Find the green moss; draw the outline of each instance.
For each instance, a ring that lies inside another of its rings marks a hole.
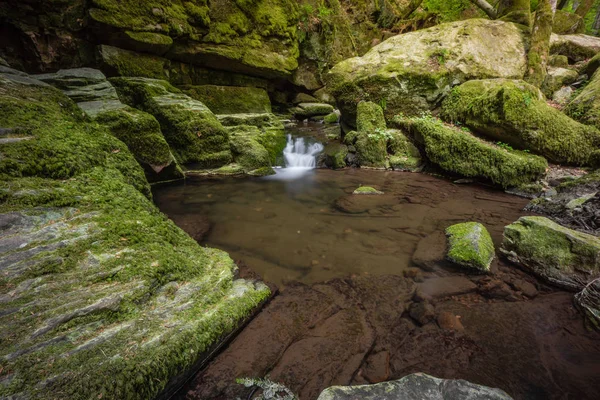
[[[269,153],[264,146],[258,140],[262,133],[256,127],[242,126],[238,126],[229,128],[231,149],[235,162],[242,166],[248,172],[264,167],[271,167],[271,158]]]
[[[99,165],[116,168],[122,172],[128,181],[144,194],[150,197],[150,191],[142,169],[128,151],[125,144],[112,136],[107,129],[96,123],[87,123],[81,112],[71,100],[58,90],[50,87],[39,87],[19,85],[6,81],[0,81],[0,125],[4,128],[17,128],[31,135],[33,139],[0,145],[0,173],[15,177],[40,176],[55,179],[67,179]]]
[[[493,243],[488,231],[482,224],[474,222],[468,222],[450,226],[445,230],[448,237],[448,249],[447,258],[452,262],[464,267],[471,268],[484,272],[488,272],[490,268],[491,263],[495,256],[495,251]]]
[[[467,177],[480,178],[485,178],[505,188],[516,186],[535,181],[545,173],[547,166],[546,159],[523,152],[505,149],[484,141],[463,130],[447,125],[432,117],[422,117],[424,118],[398,119],[393,121],[399,126],[406,130],[423,149],[428,160],[439,166],[444,170]]]
[[[186,86],[182,87],[183,92],[191,97],[204,103],[213,112],[217,114],[258,113],[271,113],[271,105],[269,97],[266,91],[260,88],[207,85],[201,86]]]
[[[335,142],[326,145],[324,150],[325,160],[325,165],[333,169],[340,169],[346,167],[346,157],[348,154],[348,146]]]
[[[0,331],[0,355],[4,374],[9,377],[0,388],[0,397],[24,396],[43,400],[61,398],[84,399],[95,398],[144,399],[158,396],[172,378],[190,370],[207,350],[235,328],[270,293],[266,286],[236,279],[237,267],[225,252],[201,247],[158,210],[134,185],[147,188],[141,169],[124,145],[96,123],[84,120],[75,105],[59,91],[48,87],[35,87],[0,81],[0,126],[21,129],[34,139],[0,146],[0,212],[12,212],[34,222],[25,226],[23,233],[35,239],[27,246],[2,251],[8,264],[0,281],[4,293],[13,292],[0,306],[0,313],[5,316]],[[34,248],[41,252],[34,256],[27,252]],[[20,290],[22,282],[29,290]]]
[[[567,57],[562,55],[551,55],[549,59],[548,65],[551,66],[561,68],[568,68],[569,66],[569,62]]]
[[[568,34],[573,34],[584,33],[585,25],[583,19],[579,16],[574,13],[563,10],[556,10],[554,16],[552,29],[554,33],[561,35]]]
[[[600,248],[600,240],[596,237],[575,231],[561,226],[544,217],[522,217],[516,222],[506,227],[504,231],[503,250],[511,260],[519,263],[551,282],[570,289],[577,289],[585,285],[591,274],[598,274],[598,256]]]
[[[382,108],[377,104],[367,101],[361,101],[357,107],[357,119],[356,121],[358,133],[374,133],[378,130],[386,129],[386,123]]]
[[[294,115],[297,119],[302,120],[312,117],[321,116],[325,116],[333,112],[334,110],[333,106],[323,103],[301,103],[294,110]]]
[[[358,132],[354,131],[349,131],[351,132],[346,133],[344,137],[344,143],[349,146],[354,145],[358,137]]]
[[[387,153],[387,136],[374,133],[373,135],[365,132],[359,132],[355,144],[356,151],[360,165],[365,167],[384,168],[388,168]]]
[[[422,162],[420,153],[418,149],[403,132],[397,130],[389,129],[387,131],[390,136],[388,143],[388,151],[391,155],[389,159],[390,166],[395,170],[408,171],[416,171],[420,169]]]
[[[565,110],[566,114],[581,122],[595,127],[600,129],[600,96],[598,95],[600,92],[600,73],[595,73],[590,81],[575,97],[568,105]]]
[[[204,104],[185,95],[165,81],[141,78],[112,78],[111,81],[117,90],[121,101],[154,115],[160,124],[164,136],[179,163],[188,164],[194,163],[203,168],[213,168],[228,164],[232,161],[227,132],[215,116]]]
[[[500,2],[498,10],[499,19],[509,22],[513,22],[519,24],[529,27],[531,26],[531,17],[530,0],[513,0],[507,1]]]
[[[325,123],[329,124],[333,124],[338,123],[339,117],[337,113],[333,112],[325,116],[324,121]]]
[[[101,60],[103,64],[102,69],[110,76],[139,77],[143,77],[161,79],[166,79],[169,61],[163,58],[142,53],[139,53],[106,45],[98,45]]]
[[[372,187],[368,186],[360,186],[360,187],[356,189],[353,193],[353,194],[358,195],[380,195],[384,194],[384,193]]]
[[[541,98],[538,89],[521,81],[496,79],[470,81],[454,89],[451,94],[443,103],[442,117],[447,120],[463,124],[481,134],[521,149],[527,149],[542,155],[555,162],[581,165],[588,163],[591,152],[600,142],[600,132],[594,128],[580,124],[549,105]]]

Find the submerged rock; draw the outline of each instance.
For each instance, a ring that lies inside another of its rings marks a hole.
[[[351,58],[334,66],[327,77],[329,89],[335,97],[345,122],[355,125],[357,104],[362,99],[384,104],[388,118],[400,113],[412,116],[434,108],[452,87],[470,79],[493,78],[521,79],[525,73],[526,57],[524,33],[515,24],[504,22],[479,19],[469,19],[461,21],[443,24],[427,29],[395,36],[374,47],[362,57]],[[502,47],[488,46],[496,41],[502,41]]]
[[[549,282],[563,288],[574,291],[581,290],[589,282],[600,275],[600,238],[566,228],[544,217],[532,216],[530,217],[522,217],[514,223],[505,227],[501,252],[511,261]]]
[[[482,224],[474,222],[468,222],[450,226],[445,230],[448,237],[448,244],[447,259],[460,266],[477,270],[481,272],[489,272],[491,263],[495,256],[495,251],[493,243],[488,231]]]
[[[362,186],[358,188],[352,193],[355,195],[380,195],[384,194],[383,192],[376,189],[372,187],[366,186]]]
[[[420,373],[415,373],[396,381],[380,383],[372,385],[352,386],[336,386],[328,388],[321,393],[318,400],[352,400],[356,399],[369,400],[420,400],[424,399],[433,400],[461,400],[465,399],[482,400],[511,400],[512,398],[502,390],[478,385],[462,380],[444,380]]]
[[[543,175],[547,167],[547,162],[543,158],[522,152],[506,149],[485,141],[474,136],[468,131],[447,125],[432,117],[401,119],[394,120],[396,124],[406,130],[423,149],[428,160],[439,166],[446,171],[468,177],[487,179],[505,188],[517,186],[521,184],[533,182]]]
[[[567,163],[580,165],[588,163],[593,150],[600,144],[600,130],[582,124],[568,117],[546,103],[538,89],[522,81],[495,79],[469,81],[454,89],[449,97],[443,102],[443,119],[463,124],[481,134],[498,141],[512,145],[519,149],[530,150],[558,163]]]

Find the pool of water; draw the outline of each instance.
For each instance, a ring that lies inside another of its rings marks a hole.
[[[321,282],[332,278],[359,275],[401,274],[411,266],[411,259],[419,240],[436,231],[442,231],[451,224],[467,221],[480,221],[489,229],[497,246],[501,243],[502,228],[520,217],[527,200],[477,185],[459,185],[446,180],[423,174],[351,169],[339,171],[325,170],[305,170],[298,173],[283,169],[276,176],[263,178],[215,178],[191,177],[184,182],[154,187],[155,203],[181,226],[196,227],[203,232],[201,243],[227,251],[236,260],[242,261],[267,280],[280,285],[290,281],[308,283]],[[372,186],[384,192],[382,196],[360,196],[351,194],[360,185]]]

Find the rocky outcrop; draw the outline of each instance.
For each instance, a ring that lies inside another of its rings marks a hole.
[[[117,90],[120,98],[124,103],[153,115],[159,122],[164,136],[178,162],[182,164],[194,164],[204,168],[212,168],[225,165],[232,161],[228,134],[216,117],[203,103],[186,95],[165,81],[145,78],[132,78],[118,77],[110,80]]]
[[[512,400],[510,396],[502,390],[478,385],[462,380],[447,380],[436,378],[425,374],[418,373],[407,376],[399,380],[371,385],[355,386],[334,386],[323,391],[317,400],[351,400],[359,398],[365,400],[394,400],[398,399],[409,400],[419,400],[423,399],[438,400],[460,400],[464,399],[483,400]]]
[[[493,140],[502,142],[523,150],[530,150],[554,162],[582,165],[590,162],[591,153],[600,145],[600,130],[582,124],[568,117],[546,103],[538,89],[522,81],[495,79],[469,81],[454,89],[449,97],[443,103],[443,116],[446,120],[462,124]]]
[[[431,28],[393,37],[374,47],[362,57],[351,58],[336,65],[327,76],[328,88],[335,97],[346,122],[354,126],[356,118],[356,108],[359,101],[366,100],[385,104],[385,111],[388,118],[397,114],[416,115],[435,108],[452,87],[470,79],[499,78],[521,79],[525,72],[526,59],[524,34],[516,25],[510,23],[477,19],[443,24]],[[504,46],[494,47],[488,44],[501,40]]]
[[[3,360],[1,396],[5,397],[46,399],[63,398],[155,398],[186,378],[270,293],[263,283],[236,278],[237,267],[225,252],[201,247],[161,213],[150,201],[151,194],[142,169],[125,145],[100,124],[89,122],[75,103],[57,89],[26,76],[14,80],[8,74],[0,76],[0,126],[23,133],[29,139],[0,143],[0,265],[3,283],[0,299],[0,356]]]
[[[508,259],[545,280],[553,284],[568,290],[577,291],[582,289],[593,279],[600,275],[600,239],[594,236],[565,228],[546,218],[537,217],[523,217],[505,228],[501,251]]]
[[[172,156],[169,146],[162,134],[160,125],[152,115],[125,105],[119,100],[116,90],[106,78],[101,71],[87,68],[60,70],[56,73],[36,75],[35,78],[48,83],[60,89],[70,98],[93,120],[108,127],[112,134],[125,143],[143,168],[149,181],[153,182],[183,178],[183,173]]]
[[[466,177],[487,179],[498,185],[506,188],[532,182],[544,174],[547,167],[546,159],[523,152],[508,149],[492,144],[472,135],[469,131],[445,124],[439,120],[432,117],[422,117],[424,118],[396,119],[394,123],[406,131],[422,149],[428,160],[437,165],[447,172],[453,173]]]
[[[495,256],[495,249],[490,235],[486,228],[482,224],[474,222],[468,222],[450,226],[446,230],[446,234],[448,238],[448,244],[447,259],[456,265],[479,272],[489,272],[491,263]]]

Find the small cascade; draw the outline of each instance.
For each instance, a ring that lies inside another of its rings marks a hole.
[[[317,143],[307,144],[306,138],[302,137],[292,138],[292,135],[288,134],[287,137],[287,145],[283,152],[286,168],[299,168],[312,169],[316,168],[316,156],[323,151],[324,147],[321,143]]]

